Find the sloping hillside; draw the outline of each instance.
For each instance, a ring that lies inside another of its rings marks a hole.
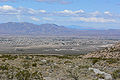
[[[120,60],[120,43],[116,43],[116,44],[110,47],[105,48],[104,50],[93,52],[84,56],[84,58],[94,58],[92,57],[97,58],[119,58]]]

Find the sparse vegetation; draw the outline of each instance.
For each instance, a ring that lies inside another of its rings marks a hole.
[[[26,68],[30,68],[30,62],[28,61],[24,61],[22,62],[23,68],[28,69]]]
[[[105,79],[105,78],[103,74],[97,74],[97,76],[96,74],[97,78],[101,79]]]
[[[86,65],[81,65],[80,64],[79,69],[83,69],[84,68],[88,69],[90,66]]]
[[[112,74],[112,75],[114,79],[120,79],[120,69],[115,70]]]
[[[33,63],[32,65],[33,67],[37,67],[37,63]]]
[[[110,64],[117,63],[118,61],[118,59],[114,59],[112,58],[105,61]]]
[[[11,60],[17,59],[19,57],[16,55],[1,55],[0,58]]]
[[[100,74],[95,75],[93,71],[92,72],[90,71],[89,70],[90,67],[100,67],[105,68],[101,65],[103,64],[104,64],[106,71],[108,71],[110,74],[112,71],[107,70],[113,68],[110,65],[114,63],[114,67],[115,66],[119,68],[118,64],[120,61],[119,59],[114,59],[96,58],[91,58],[85,59],[80,57],[85,55],[66,55],[31,55],[13,55],[7,54],[5,55],[1,55],[0,59],[1,63],[0,64],[0,78],[1,80],[5,78],[5,79],[10,80],[8,79],[25,80],[46,80],[47,77],[50,80],[54,79],[56,80],[62,77],[63,80],[81,80],[86,80],[90,79],[91,80],[104,79],[104,76]],[[119,70],[115,70],[112,74],[113,78],[117,79],[118,77],[119,79]],[[110,63],[108,64],[106,66],[106,63]],[[102,61],[102,64],[101,63]]]
[[[1,64],[0,66],[0,70],[4,70],[2,71],[7,70],[8,70],[9,66],[9,64]]]
[[[74,70],[70,69],[72,70],[67,70],[68,74],[68,77],[70,77],[74,79],[75,80],[79,80],[79,74],[77,70]]]

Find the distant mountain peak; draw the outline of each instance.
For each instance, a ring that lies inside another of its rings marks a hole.
[[[26,22],[9,22],[7,23],[1,23],[0,26],[0,35],[4,34],[17,35],[22,35],[20,34],[25,35],[33,35],[48,36],[118,36],[120,35],[120,31],[119,29],[115,30],[117,29],[111,30],[93,30],[95,31],[91,30],[86,30],[82,29],[84,30],[70,28],[62,26],[59,26],[55,24],[44,24],[38,25]]]

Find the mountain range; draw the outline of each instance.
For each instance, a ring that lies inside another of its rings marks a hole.
[[[63,26],[59,26],[55,24],[44,24],[38,25],[30,23],[24,22],[19,23],[17,22],[10,22],[6,23],[1,23],[0,26],[0,35],[6,34],[13,35],[32,35],[47,36],[120,36],[120,29],[116,29],[104,30],[83,30],[71,28],[65,27]]]

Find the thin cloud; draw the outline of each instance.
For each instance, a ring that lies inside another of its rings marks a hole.
[[[91,22],[98,22],[102,23],[111,22],[116,22],[116,20],[112,19],[99,18],[95,17],[86,18],[84,17],[72,17],[71,20],[74,21],[78,21]]]
[[[35,17],[29,17],[34,21],[40,21],[40,19]]]
[[[28,13],[33,14],[46,13],[46,10],[35,10],[31,8],[30,7],[27,11]]]
[[[0,0],[0,2],[6,2],[11,0]]]
[[[35,1],[48,3],[55,3],[66,4],[70,4],[72,2],[65,0],[35,0]]]
[[[110,16],[112,16],[112,14],[108,11],[107,11],[103,13]]]
[[[61,17],[61,21],[63,19],[69,20],[67,21],[71,20],[75,22],[76,20],[76,22],[80,21],[89,22],[99,22],[103,23],[110,22],[116,22],[120,21],[120,19],[117,18],[120,18],[120,15],[116,14],[117,15],[110,13],[112,12],[106,11],[103,13],[102,13],[98,11],[94,12],[89,12],[91,13],[85,12],[86,11],[80,9],[80,10],[73,11],[71,10],[66,10],[68,9],[61,11],[57,11],[47,12],[46,10],[42,10],[38,9],[38,10],[30,8],[19,7],[17,8],[14,7],[9,5],[2,5],[4,6],[0,6],[0,15],[10,15],[8,16],[14,15],[19,17],[20,16],[29,16],[32,20],[37,21],[39,21],[40,15],[42,17],[43,17],[44,20],[50,21],[54,21],[56,20],[52,18],[59,17]],[[39,18],[34,17],[37,16],[39,17]],[[30,17],[31,16],[33,17]]]
[[[16,2],[16,0],[0,0],[0,2]]]
[[[43,17],[43,20],[49,21],[53,21],[53,18]]]
[[[71,10],[66,10],[62,11],[57,12],[59,13],[70,14],[71,14],[84,13],[84,10],[73,11]]]
[[[12,6],[8,5],[2,5],[4,6],[0,6],[0,15],[16,15],[20,13],[22,15],[38,15],[47,13],[47,11],[45,10],[36,10],[31,8],[27,8],[21,7],[16,8]]]
[[[4,6],[0,6],[0,9],[5,10],[13,10],[15,9],[11,6],[7,5],[2,5]]]

